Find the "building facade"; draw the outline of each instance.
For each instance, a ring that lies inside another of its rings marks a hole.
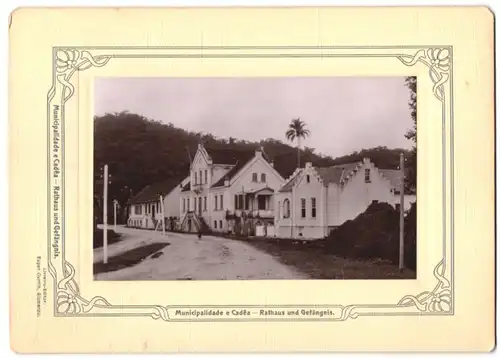
[[[162,218],[162,210],[163,212],[166,229],[174,230],[177,229],[180,216],[179,208],[177,204],[179,200],[182,188],[190,179],[179,180],[174,178],[144,187],[137,195],[130,199],[127,203],[129,213],[127,223],[128,227],[148,229],[155,229]],[[163,209],[161,205],[160,198],[163,198]]]
[[[316,239],[326,237],[331,230],[364,212],[373,201],[383,202],[395,205],[396,197],[394,193],[395,187],[394,178],[391,180],[366,157],[363,161],[327,167],[313,167],[311,163],[307,163],[305,168],[296,170],[287,180],[284,186],[276,193],[275,200],[277,211],[275,211],[275,226],[276,236],[286,238]]]
[[[253,234],[256,226],[264,224],[273,225],[274,221],[274,193],[284,184],[284,179],[268,158],[262,149],[247,151],[237,151],[229,149],[212,149],[199,145],[191,166],[188,184],[183,187],[181,191],[179,204],[181,216],[181,230],[188,232],[206,231],[232,233]]]

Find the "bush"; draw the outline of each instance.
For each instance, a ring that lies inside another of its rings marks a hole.
[[[386,203],[373,203],[365,211],[352,220],[347,221],[331,232],[329,236],[323,241],[327,252],[351,258],[379,258],[388,260],[396,264],[399,262],[399,211],[395,210],[392,206]],[[416,205],[412,205],[405,219],[405,266],[416,271]]]

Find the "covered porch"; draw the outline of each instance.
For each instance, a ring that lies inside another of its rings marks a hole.
[[[273,202],[274,191],[270,188],[266,187],[262,189],[242,191],[240,193],[235,195],[234,202],[235,211],[226,211],[226,218],[232,230],[235,234],[252,235],[250,236],[256,235],[256,227],[262,226],[265,227],[274,225],[274,200]]]
[[[235,195],[235,214],[239,217],[243,212],[245,216],[256,218],[274,218],[274,200],[273,202],[274,191],[268,187],[267,187],[256,190],[252,190],[245,192],[243,189],[241,194]]]

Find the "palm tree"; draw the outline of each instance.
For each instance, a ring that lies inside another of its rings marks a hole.
[[[285,134],[287,139],[292,142],[296,139],[297,141],[297,150],[298,166],[300,169],[300,143],[301,139],[304,139],[309,136],[310,132],[306,127],[306,124],[299,118],[295,118],[290,122],[288,129]]]

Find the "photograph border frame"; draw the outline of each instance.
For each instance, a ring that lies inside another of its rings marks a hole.
[[[52,83],[47,95],[48,214],[47,268],[53,280],[53,313],[55,317],[148,317],[169,322],[178,321],[240,322],[257,321],[341,321],[367,316],[454,315],[454,201],[453,82],[453,47],[449,45],[441,46],[432,45],[404,46],[165,46],[159,47],[135,46],[57,46],[52,48]],[[65,117],[65,104],[76,92],[71,80],[74,74],[95,67],[103,67],[112,60],[135,58],[268,58],[281,57],[296,58],[383,57],[397,59],[403,66],[426,66],[433,86],[433,95],[442,105],[442,167],[443,248],[442,258],[432,269],[434,278],[437,282],[434,287],[417,295],[407,294],[397,302],[388,304],[266,305],[208,305],[204,306],[152,305],[112,305],[102,295],[87,299],[83,296],[75,279],[75,268],[65,257],[65,209],[64,205],[65,183],[65,143],[64,139]],[[213,319],[171,318],[168,311],[180,308],[200,309],[211,308],[251,308],[260,309],[289,308],[330,309],[336,313],[335,317],[275,318],[238,318],[222,317]],[[447,130],[449,126],[449,141],[447,141]]]

